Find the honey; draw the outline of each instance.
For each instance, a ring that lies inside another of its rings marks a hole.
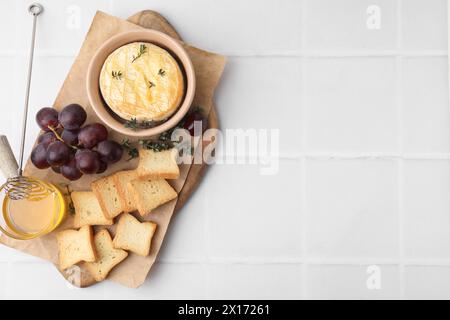
[[[44,198],[38,201],[33,201],[25,199],[19,200],[11,200],[6,196],[3,198],[2,213],[3,218],[1,222],[1,231],[7,235],[14,238],[23,240],[35,238],[47,234],[55,229],[61,222],[65,215],[66,207],[63,195],[55,186],[48,184],[52,191]]]

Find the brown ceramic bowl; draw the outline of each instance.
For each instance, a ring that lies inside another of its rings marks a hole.
[[[87,92],[90,103],[97,116],[110,128],[125,135],[136,137],[149,137],[157,135],[170,129],[180,122],[191,106],[194,97],[196,84],[194,68],[189,56],[181,44],[176,40],[163,33],[152,30],[135,30],[119,34],[111,38],[107,41],[97,50],[90,63],[87,72]],[[184,97],[180,105],[173,115],[157,126],[146,129],[134,130],[124,127],[124,122],[114,114],[105,102],[100,91],[99,79],[102,67],[108,56],[116,49],[129,43],[140,41],[152,43],[167,50],[178,62],[184,74],[185,88],[185,92]]]

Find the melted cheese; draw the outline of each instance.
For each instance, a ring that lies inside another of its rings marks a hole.
[[[182,73],[176,60],[165,50],[150,43],[136,42],[122,46],[109,55],[103,66],[100,77],[100,90],[105,101],[114,113],[126,120],[135,118],[139,121],[161,121],[171,116],[179,106],[183,97],[184,85]],[[138,57],[141,45],[145,45],[144,53]]]

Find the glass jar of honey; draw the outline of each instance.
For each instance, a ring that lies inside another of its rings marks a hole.
[[[8,197],[5,192],[1,192],[0,197],[2,204],[2,214],[0,218],[0,232],[10,237],[21,240],[26,240],[36,238],[47,234],[56,229],[65,217],[66,209],[66,204],[64,196],[56,186],[47,182],[39,181],[47,187],[49,191],[47,196],[41,199],[35,201],[26,199],[18,200],[13,200]]]

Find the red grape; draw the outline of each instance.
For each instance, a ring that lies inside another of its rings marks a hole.
[[[78,150],[75,155],[76,164],[78,169],[83,173],[88,174],[94,174],[98,172],[100,168],[100,161],[97,153],[94,151],[88,149],[84,149],[82,150]]]
[[[78,135],[79,131],[78,129],[72,130],[64,129],[62,132],[61,136],[62,140],[64,140],[65,143],[73,146],[77,146],[78,144]]]
[[[79,129],[83,124],[86,120],[87,116],[86,112],[80,105],[76,104],[70,104],[63,108],[59,115],[59,121],[62,126],[66,129],[71,130]]]
[[[85,148],[91,149],[91,148],[95,147],[98,143],[107,139],[108,134],[107,130],[105,126],[99,123],[94,123],[86,126],[81,129],[78,135],[79,144]]]
[[[61,167],[61,174],[66,178],[72,181],[78,180],[82,177],[83,173],[77,168],[76,161],[74,157],[72,157],[70,161],[66,164]]]
[[[54,108],[42,108],[36,115],[36,120],[41,129],[45,131],[38,139],[38,143],[32,152],[31,157],[33,164],[40,169],[45,169],[50,167],[55,173],[59,173],[69,180],[78,180],[84,174],[99,174],[106,171],[109,163],[119,162],[123,154],[123,147],[118,143],[108,139],[108,132],[105,126],[100,123],[93,123],[82,127],[87,118],[86,111],[79,104],[69,104],[58,113]],[[96,151],[92,149],[96,147]]]
[[[49,131],[51,132],[46,132],[39,136],[38,141],[38,143],[43,143],[45,146],[47,148],[49,144],[57,140],[57,139],[53,132]]]
[[[50,165],[47,161],[47,147],[42,143],[40,143],[36,145],[36,146],[32,151],[31,156],[31,160],[34,165],[39,169],[45,169],[49,167],[50,167]]]
[[[45,108],[40,109],[36,115],[36,121],[40,128],[45,131],[50,131],[49,127],[55,128],[58,127],[59,123],[58,118],[58,112],[54,109],[49,107],[45,107]]]
[[[119,161],[122,157],[123,151],[122,146],[118,143],[114,141],[110,140],[106,140],[101,142],[97,145],[97,152],[99,153],[101,161],[108,163],[114,163]]]
[[[70,160],[71,152],[70,148],[63,142],[59,141],[52,142],[48,147],[47,150],[47,162],[52,166],[59,166],[63,165],[69,161]]]
[[[100,161],[100,167],[98,171],[97,170],[97,174],[100,174],[106,171],[107,167],[107,163],[106,163],[102,161]]]
[[[195,124],[197,122],[198,122],[197,126],[200,125],[201,133],[206,130],[207,124],[207,119],[203,117],[203,115],[199,112],[195,111],[189,114],[188,114],[184,121],[183,128],[189,131],[192,137],[193,136],[198,133],[194,132]]]

